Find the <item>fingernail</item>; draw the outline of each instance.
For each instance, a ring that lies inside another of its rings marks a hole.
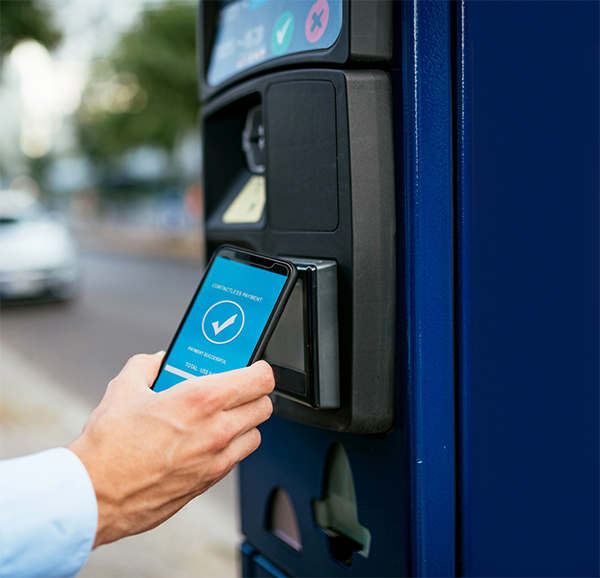
[[[159,350],[159,351],[154,354],[156,355],[163,355],[165,354],[165,350]]]

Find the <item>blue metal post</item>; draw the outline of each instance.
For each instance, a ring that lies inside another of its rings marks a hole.
[[[403,61],[404,95],[404,145],[406,249],[406,291],[408,318],[409,370],[409,418],[413,576],[451,576],[455,573],[454,554],[455,503],[454,474],[454,381],[453,308],[452,147],[452,91],[450,49],[451,4],[447,2],[404,2]]]

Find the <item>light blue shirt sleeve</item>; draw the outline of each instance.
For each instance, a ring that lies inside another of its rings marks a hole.
[[[67,448],[57,448],[29,456],[0,461],[0,578],[74,577],[84,565],[92,548],[96,533],[98,514],[97,502],[93,486],[86,469],[77,456]]]

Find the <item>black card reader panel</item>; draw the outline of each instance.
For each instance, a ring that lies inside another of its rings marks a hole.
[[[274,400],[275,412],[282,417],[331,430],[367,433],[387,432],[394,422],[396,378],[396,219],[391,108],[391,85],[389,75],[382,71],[345,71],[320,69],[280,72],[259,77],[232,88],[205,104],[203,111],[204,157],[204,187],[208,254],[225,242],[269,254],[304,260],[336,262],[337,285],[338,399],[324,399],[313,376],[292,359],[280,364],[278,392]],[[246,161],[242,137],[249,111],[260,104],[264,126],[264,175],[253,174]],[[318,111],[320,107],[328,112],[322,122],[311,123],[290,109]],[[322,156],[301,149],[325,137]],[[322,175],[323,192],[311,177],[315,174]],[[288,353],[294,353],[294,343],[286,345]],[[306,105],[297,97],[304,94]],[[289,112],[291,120],[282,119]],[[302,325],[312,318],[304,317]]]

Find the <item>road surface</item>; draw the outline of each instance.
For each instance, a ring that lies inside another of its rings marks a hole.
[[[80,296],[71,303],[33,303],[3,306],[1,313],[1,338],[3,343],[29,360],[32,365],[66,387],[86,396],[96,404],[101,398],[107,384],[120,370],[128,358],[137,353],[151,353],[167,348],[192,296],[201,276],[200,266],[190,261],[87,253],[82,258],[82,284]]]

